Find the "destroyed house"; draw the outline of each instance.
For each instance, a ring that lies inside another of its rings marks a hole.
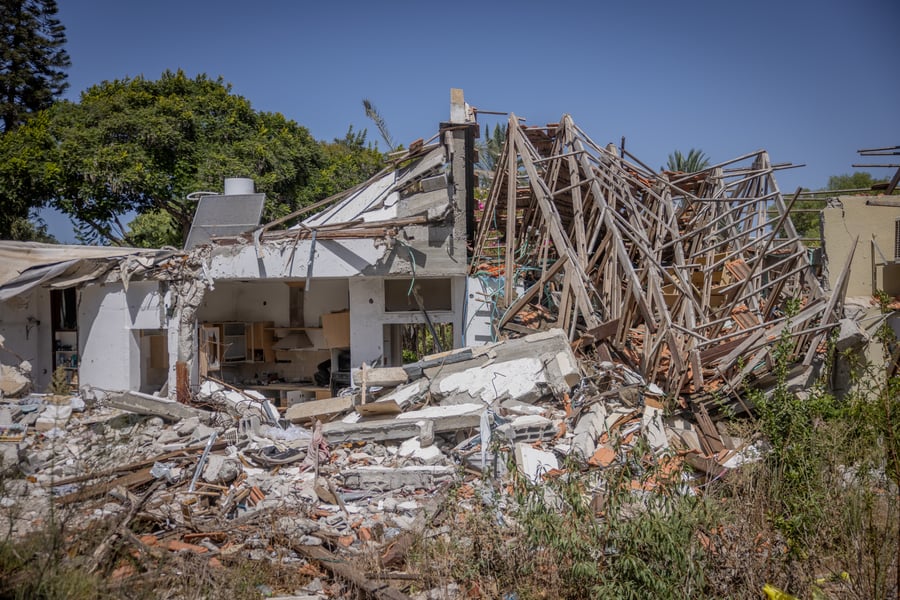
[[[227,180],[225,194],[201,197],[185,251],[173,251],[2,243],[0,249],[6,258],[0,284],[0,334],[5,338],[3,363],[30,362],[34,388],[45,389],[55,368],[63,367],[74,388],[159,393],[185,401],[206,376],[254,390],[284,402],[331,397],[350,384],[351,370],[363,365],[400,365],[402,327],[409,325],[444,332],[445,346],[461,347],[478,341],[466,328],[469,219],[472,207],[475,123],[458,89],[452,92],[451,117],[431,140],[414,142],[407,151],[393,155],[389,165],[366,183],[272,223],[258,225],[264,194],[253,194],[252,181]]]
[[[558,328],[589,364],[623,363],[661,394],[685,397],[697,412],[726,397],[744,410],[742,392],[747,385],[766,387],[773,377],[773,345],[785,336],[793,342],[789,359],[793,385],[807,386],[818,374],[829,333],[840,324],[850,267],[832,271],[831,294],[819,279],[789,215],[798,196],[784,197],[774,177],[780,166],[762,149],[694,173],[656,172],[621,147],[596,145],[567,115],[547,126],[526,126],[510,113],[506,141],[482,204],[474,202],[476,116],[457,89],[451,93],[451,117],[431,140],[415,142],[368,182],[272,223],[257,225],[264,195],[253,193],[252,182],[231,181],[224,194],[201,198],[186,251],[69,248],[3,242],[1,251],[11,258],[0,282],[0,334],[6,338],[4,360],[29,360],[35,388],[45,387],[54,368],[62,366],[82,389],[157,392],[186,403],[207,378],[275,398],[283,405],[333,397],[364,366],[399,366],[404,362],[401,340],[405,327],[452,328],[452,347],[460,348]]]

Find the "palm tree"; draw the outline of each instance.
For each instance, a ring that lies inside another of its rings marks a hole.
[[[363,104],[366,116],[370,118],[375,124],[388,147],[388,152],[395,150],[397,146],[389,132],[383,118],[369,99],[363,99]]]
[[[709,158],[700,150],[692,148],[685,157],[678,149],[672,154],[668,154],[668,160],[666,170],[689,173],[701,171],[707,168],[710,163]]]
[[[492,177],[506,141],[507,129],[506,124],[502,127],[497,123],[494,128],[493,134],[489,134],[489,126],[485,124],[484,141],[478,144],[478,150],[479,160],[476,167],[482,185],[486,186],[489,178]]]

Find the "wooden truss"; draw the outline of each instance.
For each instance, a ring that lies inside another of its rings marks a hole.
[[[504,277],[495,298],[501,316],[494,327],[515,332],[534,326],[536,313],[542,325],[562,327],[582,347],[597,346],[603,355],[613,352],[671,395],[725,386],[730,392],[749,377],[759,376],[772,366],[771,344],[785,332],[794,341],[790,361],[810,365],[828,330],[839,320],[838,292],[828,298],[812,271],[807,250],[789,218],[794,199],[785,202],[773,175],[782,166],[772,165],[765,150],[754,152],[695,173],[657,173],[614,146],[598,147],[566,114],[558,124],[525,128],[514,114],[510,116],[507,137],[474,240],[472,272]]]

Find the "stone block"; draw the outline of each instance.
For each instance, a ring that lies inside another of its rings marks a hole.
[[[559,432],[551,419],[538,415],[526,415],[518,417],[496,429],[496,433],[504,437],[511,442],[523,442],[532,443],[536,441],[553,438]]]

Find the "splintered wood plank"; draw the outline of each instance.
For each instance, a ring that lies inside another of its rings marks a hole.
[[[378,600],[411,600],[408,595],[382,581],[370,579],[365,573],[359,570],[344,558],[330,552],[321,546],[307,546],[294,544],[291,548],[308,559],[316,562],[323,568],[334,575],[353,584],[357,591],[363,593],[366,597]]]
[[[540,176],[529,152],[530,145],[522,132],[515,115],[511,114],[509,123],[508,134],[513,140],[513,146],[521,158],[533,192],[539,206],[548,229],[548,233],[561,256],[565,253],[573,264],[577,264],[577,255],[569,242],[561,225],[558,213],[553,206],[550,200],[550,192],[546,184]],[[592,308],[584,280],[580,274],[573,274],[570,282],[572,290],[588,326],[595,326],[597,321],[593,314]]]
[[[558,310],[558,316],[556,326],[561,329],[566,330],[569,316],[569,302],[573,267],[565,268],[563,283],[560,294],[560,302]]]
[[[91,485],[66,495],[59,497],[55,502],[62,505],[83,501],[105,495],[111,490],[117,487],[129,488],[137,485],[141,485],[151,481],[155,478],[150,474],[150,468],[146,467],[131,473],[126,474],[112,480]]]
[[[822,320],[823,324],[828,324],[834,322],[834,309],[842,299],[845,293],[846,289],[852,262],[859,239],[859,235],[857,235],[839,276],[836,282],[830,298],[823,312]],[[826,332],[822,332],[814,337],[807,352],[803,362],[804,366],[810,366],[814,358],[819,344],[826,334]]]
[[[575,227],[576,249],[580,262],[581,267],[585,268],[587,264],[587,256],[584,213],[582,199],[581,189],[582,181],[575,154],[571,153],[566,156],[566,161],[569,174],[570,180],[575,187],[572,188],[573,218]],[[562,136],[566,145],[571,146],[573,135],[571,129],[565,128]]]
[[[536,295],[543,289],[544,285],[558,273],[566,264],[566,259],[562,259],[557,261],[548,269],[544,273],[539,281],[530,287],[506,310],[499,322],[498,327],[502,327],[507,323]]]
[[[711,450],[715,453],[725,449],[725,447],[705,407],[701,404],[696,404],[693,410],[693,413],[699,427]]]
[[[624,272],[624,276],[632,282],[633,298],[645,320],[649,328],[655,328],[652,313],[641,292],[641,287],[639,279],[631,263],[628,252],[625,247],[611,210],[606,206],[600,190],[596,189],[593,194],[594,199],[600,206],[602,217],[607,227],[612,233],[612,242],[619,260],[619,268]],[[581,153],[579,157],[583,169],[587,172],[592,171],[585,155]],[[576,139],[573,146],[577,150],[585,150],[581,141]],[[600,188],[595,178],[591,182],[592,187]],[[571,118],[567,115],[564,121],[568,122]]]
[[[515,256],[516,222],[517,194],[514,175],[516,171],[516,153],[510,150],[507,154],[507,171],[508,175],[507,190],[507,204],[505,233],[506,237],[505,241],[506,245],[505,267],[504,306],[508,307],[513,301],[513,294],[515,279]]]

